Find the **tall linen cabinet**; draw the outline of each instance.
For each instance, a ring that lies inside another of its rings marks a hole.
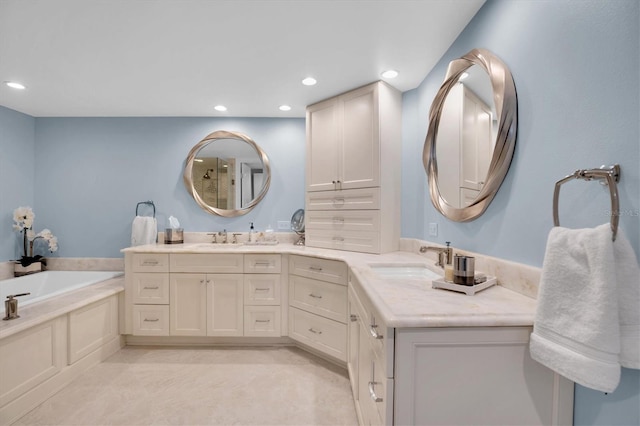
[[[398,250],[400,230],[401,93],[384,82],[379,81],[309,106],[306,113],[306,205],[305,222],[307,246],[371,253],[383,253]]]

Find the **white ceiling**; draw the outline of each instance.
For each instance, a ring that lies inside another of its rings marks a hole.
[[[393,68],[401,74],[388,82],[403,92],[417,87],[482,5],[484,0],[182,0],[0,0],[0,81],[20,81],[28,87],[20,92],[0,84],[0,105],[37,117],[52,116],[224,116],[247,117],[304,117],[304,106],[382,78],[380,72]],[[311,87],[303,86],[300,81],[307,76],[316,77],[318,84]],[[219,104],[227,105],[228,111],[221,114],[212,108]],[[292,110],[286,113],[278,110],[280,104],[291,104]]]

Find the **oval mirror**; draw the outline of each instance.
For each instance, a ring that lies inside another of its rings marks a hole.
[[[449,65],[445,79],[432,104],[429,115],[429,125],[423,153],[423,162],[428,177],[430,197],[433,204],[445,217],[458,222],[468,221],[476,218],[484,212],[496,194],[509,168],[515,147],[517,128],[517,100],[514,82],[509,69],[498,57],[484,49],[474,49],[461,58],[452,61]]]
[[[188,191],[201,208],[210,213],[226,217],[234,217],[246,214],[258,204],[264,197],[270,185],[271,175],[268,157],[260,147],[249,137],[239,132],[221,131],[216,131],[208,135],[192,148],[187,158],[183,176],[184,183]]]

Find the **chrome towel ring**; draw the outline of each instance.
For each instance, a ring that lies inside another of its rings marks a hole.
[[[559,197],[559,193],[561,185],[572,179],[592,180],[595,179],[608,186],[610,191],[611,201],[611,222],[612,238],[614,242],[616,238],[619,221],[619,200],[617,184],[620,179],[620,167],[617,163],[611,166],[602,166],[597,169],[587,169],[577,170],[572,174],[556,182],[553,199],[553,214],[554,226],[559,226],[558,205]]]

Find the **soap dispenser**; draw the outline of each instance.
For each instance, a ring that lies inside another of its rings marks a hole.
[[[249,237],[249,241],[250,243],[254,243],[255,241],[255,236],[254,225],[252,221],[250,224]]]
[[[444,266],[444,278],[446,282],[453,282],[454,280],[453,256],[451,254],[450,242],[446,242],[448,256],[447,254],[446,258],[446,262]]]

